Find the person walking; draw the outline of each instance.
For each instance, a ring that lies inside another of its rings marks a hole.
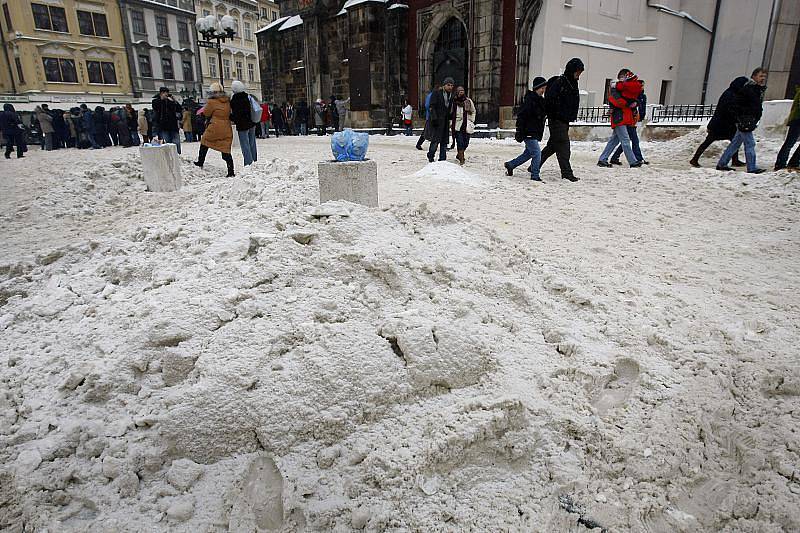
[[[55,130],[53,124],[53,119],[47,108],[47,104],[43,104],[40,106],[36,106],[35,111],[36,117],[40,125],[41,131],[44,137],[44,149],[51,152],[54,148],[54,134]]]
[[[613,166],[608,160],[617,146],[621,145],[631,168],[639,168],[643,163],[638,160],[632,149],[628,126],[635,126],[638,120],[636,109],[638,105],[638,97],[642,90],[641,86],[635,74],[628,69],[621,69],[618,74],[618,81],[609,88],[608,102],[611,107],[610,118],[612,134],[596,165],[609,168]]]
[[[309,110],[308,104],[303,100],[297,103],[296,119],[299,126],[299,131],[300,135],[306,136],[308,134]]]
[[[474,130],[474,118],[476,114],[476,110],[473,101],[467,97],[464,87],[460,86],[455,89],[454,103],[452,113],[452,126],[451,126],[457,149],[457,159],[460,165],[464,166],[465,160],[465,152],[469,145],[470,137]]]
[[[776,171],[787,168],[787,159],[792,148],[800,138],[800,85],[795,87],[795,94],[787,122],[788,128],[787,134],[785,140],[778,153],[774,169]],[[788,160],[788,168],[793,169],[800,167],[800,147],[798,147],[792,155],[791,159]]]
[[[256,123],[252,121],[252,113],[253,109],[251,96],[246,92],[245,84],[238,80],[234,80],[231,86],[233,95],[230,101],[231,113],[231,120],[236,126],[244,161],[244,166],[248,166],[257,161],[256,142]]]
[[[210,93],[202,114],[210,120],[202,136],[198,159],[194,164],[202,169],[209,149],[213,149],[220,152],[227,166],[227,177],[234,177],[234,163],[231,154],[231,146],[233,139],[231,120],[231,111],[230,100],[219,83],[215,82],[210,85]]]
[[[17,159],[24,157],[23,152],[24,143],[23,138],[24,126],[12,104],[7,103],[3,105],[3,110],[0,114],[0,131],[5,139],[5,158],[10,159],[12,152],[16,146]]]
[[[423,150],[422,146],[425,139],[426,131],[428,127],[429,122],[430,108],[430,101],[432,94],[441,88],[437,83],[429,93],[426,96],[424,104],[425,116],[425,125],[422,133],[418,139],[416,146],[417,150]]]
[[[707,133],[706,137],[697,149],[689,164],[694,167],[700,167],[699,159],[708,147],[714,142],[720,140],[732,140],[737,132],[734,105],[738,93],[747,82],[748,78],[741,76],[733,80],[727,89],[723,92],[718,101],[712,117],[706,127]],[[745,166],[739,159],[738,151],[733,156],[733,167]]]
[[[408,100],[404,100],[404,106],[401,111],[402,121],[406,136],[413,136],[413,108]]]
[[[286,134],[291,136],[296,135],[295,126],[295,116],[296,112],[293,103],[289,102],[284,105],[284,111],[286,130]]]
[[[336,99],[334,102],[335,108],[339,123],[340,131],[344,130],[348,126],[349,110],[348,105],[350,101],[350,96],[346,99]]]
[[[325,107],[321,99],[317,99],[314,105],[314,120],[317,131],[317,135],[321,136],[327,134],[327,129],[325,121]]]
[[[640,140],[638,134],[638,123],[644,121],[647,113],[647,98],[644,91],[645,82],[640,79],[639,82],[642,88],[642,91],[637,99],[637,105],[636,109],[637,119],[637,125],[627,126],[628,133],[631,140],[631,147],[636,159],[645,165],[649,165],[648,161],[644,159],[641,151]],[[619,145],[612,156],[610,162],[613,165],[622,165],[620,158],[623,152],[622,145]]]
[[[178,121],[178,117],[180,114],[180,105],[177,103],[167,87],[160,87],[158,95],[152,99],[153,119],[158,133],[156,134],[164,143],[175,143],[178,154],[181,154],[181,145]]]
[[[138,146],[141,144],[141,140],[139,132],[139,122],[138,118],[139,116],[138,112],[134,109],[130,103],[127,103],[124,108],[124,116],[127,123],[131,142],[131,145]]]
[[[261,139],[270,138],[269,132],[270,126],[270,119],[271,117],[269,105],[266,103],[262,103],[261,106],[262,110],[261,123]]]
[[[438,146],[439,150],[439,161],[445,161],[447,148],[451,126],[451,119],[453,111],[454,101],[453,95],[454,81],[452,77],[446,77],[442,83],[442,89],[434,92],[431,97],[430,104],[429,127],[426,128],[426,139],[430,141],[430,144],[427,156],[429,162],[433,162]]]
[[[279,137],[282,132],[284,127],[282,110],[277,106],[274,102],[271,106],[271,120],[274,131],[276,137]]]
[[[331,125],[334,132],[340,131],[340,125],[338,109],[336,105],[337,99],[335,95],[331,95],[329,101],[328,109],[329,109],[331,120]]]
[[[187,107],[182,111],[181,126],[182,130],[183,128],[185,142],[189,143],[194,141],[193,128],[193,122],[192,124],[193,115],[192,110]]]
[[[138,129],[142,138],[142,143],[149,143],[150,141],[149,131],[148,110],[144,110],[138,114],[137,123]]]
[[[751,77],[738,93],[734,103],[734,111],[737,131],[734,137],[718,161],[716,168],[721,171],[730,171],[735,170],[728,165],[734,153],[744,144],[747,173],[758,174],[765,172],[765,170],[757,167],[754,136],[753,132],[757,127],[763,112],[762,105],[766,87],[767,73],[766,69],[759,67],[752,72]]]
[[[562,178],[572,182],[580,180],[575,176],[570,163],[570,144],[569,131],[570,123],[576,121],[580,102],[578,84],[580,76],[585,70],[583,62],[578,58],[572,58],[567,63],[563,74],[549,79],[547,85],[548,89],[545,94],[545,105],[547,112],[550,136],[546,145],[542,152],[542,166],[551,155],[555,154],[558,160]]]
[[[518,142],[523,142],[525,147],[524,152],[516,158],[503,164],[508,176],[513,176],[513,170],[519,166],[530,160],[529,170],[532,181],[542,181],[540,176],[541,150],[539,143],[543,137],[546,115],[544,95],[547,87],[547,81],[544,77],[538,76],[533,81],[531,90],[527,91],[517,118],[515,138]]]

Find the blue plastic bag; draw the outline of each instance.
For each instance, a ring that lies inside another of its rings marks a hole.
[[[364,161],[369,143],[369,135],[366,133],[361,133],[353,132],[350,128],[343,131],[334,133],[331,140],[331,148],[336,161]]]

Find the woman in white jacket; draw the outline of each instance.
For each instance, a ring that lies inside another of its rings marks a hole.
[[[465,161],[465,152],[469,144],[470,136],[474,131],[475,107],[471,99],[467,97],[464,87],[459,86],[455,91],[455,95],[452,116],[452,129],[454,137],[456,141],[457,153],[456,157],[462,166]]]
[[[413,109],[410,103],[406,99],[404,106],[401,111],[404,130],[406,136],[413,136]]]

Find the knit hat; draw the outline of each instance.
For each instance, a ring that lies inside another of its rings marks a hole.
[[[452,84],[450,85],[455,85],[455,82],[453,78],[451,77],[447,77],[443,80],[442,85]]]
[[[536,77],[535,77],[532,83],[532,90],[534,91],[542,87],[547,85],[547,81],[544,77],[538,76]]]

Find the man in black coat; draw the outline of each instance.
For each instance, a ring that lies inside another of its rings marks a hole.
[[[452,112],[453,108],[453,95],[454,79],[449,77],[444,79],[441,90],[436,91],[432,94],[430,102],[430,117],[426,134],[426,139],[430,141],[430,147],[427,155],[429,162],[433,162],[436,152],[437,147],[439,147],[439,161],[446,161],[446,152],[449,139]]]
[[[759,174],[766,170],[758,168],[756,162],[755,141],[753,132],[757,127],[762,115],[762,104],[766,89],[767,71],[762,68],[758,68],[753,71],[750,79],[737,93],[733,106],[733,111],[736,123],[737,132],[717,163],[717,170],[726,171],[733,171],[728,165],[733,155],[743,143],[745,154],[747,173]]]
[[[700,167],[699,159],[706,149],[714,142],[720,140],[732,140],[736,133],[736,124],[733,107],[739,90],[747,83],[748,79],[744,76],[740,76],[733,80],[728,88],[722,94],[719,99],[713,115],[707,126],[707,135],[705,139],[697,149],[690,163],[693,167]],[[733,155],[733,167],[745,166],[739,159],[738,152]]]
[[[570,164],[570,154],[569,123],[577,119],[580,100],[578,85],[578,81],[584,69],[584,63],[578,58],[572,58],[567,63],[563,74],[548,80],[545,99],[550,135],[547,145],[542,151],[542,166],[551,155],[556,154],[563,178],[573,182],[579,179],[574,174]]]
[[[181,114],[181,107],[170,93],[168,87],[161,87],[157,96],[153,98],[152,102],[153,114],[153,119],[158,128],[158,136],[163,142],[175,144],[179,155],[181,153],[181,149],[178,118]]]
[[[539,174],[541,159],[541,150],[539,144],[543,136],[546,116],[544,94],[548,82],[542,77],[536,77],[533,81],[531,90],[527,91],[517,118],[517,128],[515,139],[519,142],[525,142],[525,151],[515,159],[504,164],[508,176],[512,176],[515,168],[532,159],[529,170],[533,181],[542,181]]]
[[[12,104],[7,103],[3,105],[3,110],[0,114],[0,131],[5,139],[6,147],[5,154],[5,158],[9,159],[14,147],[16,146],[17,158],[23,158],[23,142],[24,128],[20,119]]]

